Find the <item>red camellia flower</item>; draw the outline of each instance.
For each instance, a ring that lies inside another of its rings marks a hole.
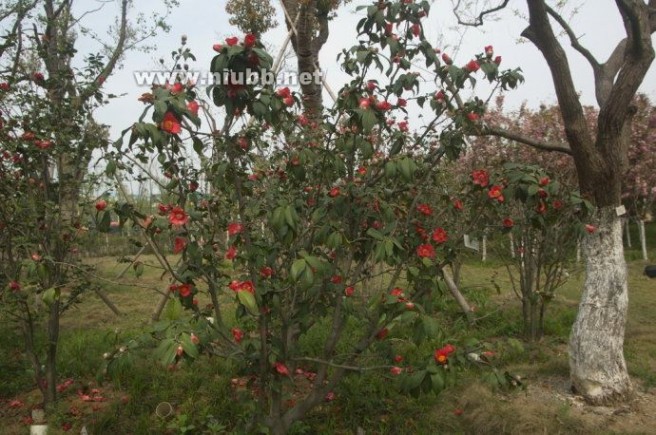
[[[188,222],[189,218],[182,207],[176,206],[171,211],[169,215],[169,221],[172,225],[177,226],[183,226]]]
[[[507,216],[504,220],[503,218],[503,226],[506,228],[512,228],[514,225],[514,223],[512,219],[508,217]]]
[[[11,290],[15,292],[20,291],[21,287],[19,283],[16,281],[11,281],[9,284],[10,291]]]
[[[377,84],[375,80],[368,80],[366,86],[368,91],[371,92],[375,91],[377,88]]]
[[[545,202],[544,201],[540,201],[538,205],[536,207],[536,212],[540,214],[545,214],[547,210],[547,206]]]
[[[413,36],[417,37],[420,35],[421,31],[421,26],[417,23],[416,23],[411,26],[411,31]]]
[[[473,182],[475,185],[479,185],[480,187],[484,187],[488,186],[489,182],[489,175],[487,171],[483,169],[479,169],[481,170],[474,170],[471,175],[472,176]]]
[[[463,210],[464,207],[462,201],[458,199],[457,199],[453,201],[453,207],[457,210]]]
[[[428,216],[432,215],[433,211],[431,207],[427,204],[420,204],[417,206],[417,210],[421,213],[427,216]]]
[[[34,82],[40,82],[44,80],[44,75],[40,72],[36,72],[32,74],[32,78]]]
[[[221,44],[214,44],[212,48],[213,48],[213,50],[217,52],[221,52],[221,51],[223,47]]]
[[[172,112],[167,112],[164,117],[160,125],[161,130],[171,134],[179,134],[181,131],[181,126],[180,122]]]
[[[198,102],[194,101],[191,101],[187,103],[187,108],[194,116],[198,116],[199,106]]]
[[[233,46],[237,44],[238,44],[239,40],[237,37],[229,37],[231,38],[226,38],[225,41],[228,46]]]
[[[585,230],[589,233],[591,234],[595,232],[596,231],[596,227],[595,226],[590,224],[586,224],[585,226]]]
[[[543,187],[549,184],[550,180],[550,178],[548,177],[544,177],[539,180],[539,186]]]
[[[369,108],[371,103],[370,99],[368,97],[364,97],[359,99],[359,108],[361,109],[365,109],[365,110]]]
[[[231,332],[236,343],[240,343],[242,340],[244,336],[244,334],[242,330],[236,327],[231,329]]]
[[[407,100],[402,98],[398,98],[397,102],[397,106],[400,107],[406,107],[407,105]]]
[[[284,87],[277,90],[276,91],[276,95],[281,98],[291,97],[291,92],[289,88],[288,87]]]
[[[277,373],[283,376],[289,376],[289,371],[286,365],[280,362],[275,362],[274,365],[274,367]]]
[[[161,204],[161,202],[158,206],[158,210],[160,215],[164,215],[169,213],[171,209],[171,206],[169,205]]]
[[[381,101],[377,103],[376,104],[376,108],[381,111],[386,111],[391,109],[392,108],[392,104],[387,101]]]
[[[395,376],[397,376],[401,374],[403,370],[401,367],[395,366],[390,369],[390,373]]]
[[[180,237],[176,237],[174,240],[174,245],[173,252],[174,254],[178,254],[182,252],[186,248],[187,242],[186,238]]]
[[[500,65],[501,61],[502,61],[502,57],[501,56],[497,56],[496,58],[495,56],[494,62],[497,66]]]
[[[485,46],[484,50],[487,57],[490,58],[493,56],[494,52],[493,46],[491,45],[487,45],[489,46]]]
[[[449,355],[455,351],[455,347],[449,344],[448,344],[443,347],[434,351],[434,358],[437,363],[443,365],[447,364]]]
[[[380,330],[377,332],[376,337],[378,340],[382,340],[386,338],[389,333],[389,332],[388,328],[384,328]]]
[[[186,283],[179,286],[178,287],[178,291],[181,297],[185,298],[190,296],[192,292],[192,288],[191,284]]]
[[[465,68],[468,72],[472,73],[477,71],[480,69],[480,65],[477,60],[472,60],[466,64]]]
[[[444,92],[441,90],[437,92],[436,93],[433,98],[439,102],[444,102],[445,98],[446,97]]]
[[[403,297],[404,293],[403,289],[399,288],[400,287],[396,287],[390,291],[390,295],[396,297]]]
[[[451,65],[453,62],[449,55],[448,55],[445,53],[443,53],[441,57],[442,57],[442,59],[447,65]]]
[[[330,280],[332,284],[338,284],[342,282],[342,278],[341,275],[333,275]]]
[[[434,247],[432,245],[428,244],[422,244],[417,247],[416,252],[419,257],[426,258],[433,258],[435,255]]]
[[[334,198],[340,195],[340,188],[338,187],[333,187],[329,192],[329,196]]]
[[[1,83],[0,84],[0,90],[6,92],[10,90],[10,86],[8,82],[3,82]]]
[[[231,260],[232,260],[236,257],[237,253],[237,250],[235,246],[230,246],[225,255],[225,258]]]
[[[177,82],[172,85],[170,92],[175,95],[180,93],[183,92],[184,88],[184,87],[181,82]]]
[[[563,205],[562,201],[558,200],[554,200],[552,204],[552,207],[556,210],[560,209],[564,206]]]
[[[473,112],[468,112],[466,116],[467,116],[468,120],[474,122],[478,120],[479,119],[479,115],[477,113]]]
[[[354,293],[355,290],[353,286],[350,286],[346,287],[344,292],[346,297],[351,297]]]
[[[273,270],[272,268],[268,266],[265,266],[260,269],[260,276],[265,279],[271,278],[273,275]]]
[[[233,236],[242,232],[244,228],[242,224],[240,223],[229,223],[227,229],[229,236]]]
[[[328,402],[335,400],[335,393],[332,391],[330,391],[325,395],[324,399],[327,403]]]
[[[95,207],[97,211],[101,211],[105,210],[107,206],[107,202],[106,201],[101,199],[102,200],[97,201],[95,205]]]
[[[193,333],[191,333],[190,336],[190,340],[193,344],[198,345],[200,342],[200,340],[198,336],[197,336]]]
[[[399,121],[398,124],[399,130],[403,132],[407,132],[408,130],[408,122],[406,121]]]
[[[255,44],[257,40],[256,36],[250,33],[246,35],[245,34],[244,43],[244,47],[247,48],[252,48]]]
[[[503,202],[504,201],[504,197],[502,191],[502,187],[498,185],[494,185],[492,186],[491,186],[488,192],[488,197],[491,199],[495,199],[499,202]]]
[[[395,363],[399,363],[403,361],[404,357],[400,355],[396,355],[393,359],[393,360]]]
[[[446,231],[441,227],[438,227],[433,231],[432,236],[432,240],[437,243],[440,244],[445,243],[448,239],[448,235]]]

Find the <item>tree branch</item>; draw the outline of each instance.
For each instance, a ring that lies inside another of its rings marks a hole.
[[[545,151],[552,152],[559,152],[572,155],[572,151],[567,145],[547,142],[544,142],[517,132],[514,132],[493,126],[487,125],[480,132],[476,132],[470,135],[479,136],[494,136],[507,139]]]
[[[125,44],[127,37],[127,12],[129,4],[129,0],[121,0],[121,12],[120,25],[116,45],[108,62],[97,78],[85,89],[80,94],[79,101],[83,104],[99,89],[102,84],[100,78],[107,78],[113,71],[125,50]]]
[[[462,0],[458,0],[454,6],[453,11],[460,25],[468,26],[473,27],[478,27],[484,25],[483,19],[485,16],[501,10],[505,8],[508,4],[510,0],[504,0],[502,3],[495,7],[481,11],[477,17],[473,21],[469,21],[463,20],[458,12]]]
[[[549,6],[545,5],[548,14],[561,26],[568,36],[572,47],[587,59],[595,72],[600,68],[600,64],[591,52],[580,43],[578,38],[568,23],[564,20],[562,16]]]

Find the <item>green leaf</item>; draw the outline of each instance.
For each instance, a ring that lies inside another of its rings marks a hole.
[[[431,380],[432,388],[435,393],[438,394],[443,390],[445,386],[445,382],[443,374],[439,371],[437,373],[431,374],[430,378]]]
[[[51,287],[43,292],[42,297],[43,302],[48,306],[51,306],[59,297],[60,292],[59,290],[54,288],[55,287]]]
[[[372,109],[362,110],[362,127],[364,132],[366,133],[370,132],[377,122],[376,115]]]
[[[103,211],[102,214],[100,221],[98,223],[98,228],[97,226],[98,231],[102,233],[106,233],[109,232],[111,224],[111,213],[107,211]]]
[[[297,281],[299,278],[301,274],[305,269],[307,266],[306,260],[302,258],[294,261],[292,264],[290,272],[290,277],[291,275],[292,280]]]
[[[194,359],[198,357],[199,353],[198,348],[191,340],[190,334],[185,333],[180,336],[180,341],[184,351],[188,356]]]
[[[383,241],[384,239],[384,235],[379,231],[371,227],[367,230],[367,235],[377,240]]]
[[[258,313],[257,303],[253,294],[247,291],[238,291],[237,294],[240,303],[247,309],[249,313],[253,315],[257,315]]]

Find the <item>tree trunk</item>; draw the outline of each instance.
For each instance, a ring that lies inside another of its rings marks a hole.
[[[627,243],[627,247],[630,248],[632,248],[632,243],[630,231],[630,220],[628,217],[624,222],[625,231]]]
[[[639,218],[638,222],[639,236],[641,247],[643,260],[648,262],[648,256],[646,240],[645,221]]]
[[[628,303],[627,271],[623,251],[621,219],[615,213],[614,207],[598,208],[593,217],[596,222],[596,231],[583,239],[583,248],[586,265],[586,277],[576,320],[571,331],[569,350],[571,377],[573,389],[590,403],[603,404],[624,400],[632,394],[632,388],[623,354],[623,344]]]
[[[459,290],[458,287],[446,269],[442,269],[443,277],[446,284],[449,290],[456,301],[462,310],[466,317],[469,324],[474,324],[475,320],[472,308],[470,306],[467,301]]]
[[[487,260],[487,236],[485,233],[482,237],[482,243],[481,250],[482,254],[481,258],[482,262],[486,262]]]
[[[57,399],[57,392],[56,388],[57,382],[57,371],[56,362],[59,334],[60,303],[58,298],[56,298],[50,307],[47,335],[48,335],[48,341],[46,359],[46,383],[47,381],[45,400],[47,405],[51,405],[55,403]]]

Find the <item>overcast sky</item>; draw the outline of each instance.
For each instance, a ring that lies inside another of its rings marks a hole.
[[[134,72],[155,69],[159,57],[170,57],[170,52],[178,46],[182,33],[188,36],[188,44],[198,59],[193,69],[206,71],[214,54],[211,47],[215,43],[223,43],[225,37],[242,34],[229,25],[224,1],[181,0],[181,5],[170,18],[171,32],[156,37],[157,49],[151,53],[132,52],[127,55],[120,70],[106,82],[107,93],[126,94],[97,113],[98,120],[111,125],[113,137],[136,120],[143,107],[137,100],[140,94],[149,90],[135,85]],[[532,107],[555,102],[553,87],[545,62],[532,44],[520,41],[519,35],[526,24],[520,11],[507,10],[498,15],[499,20],[490,22],[483,28],[470,28],[463,34],[456,28],[450,0],[438,0],[433,2],[430,16],[423,22],[427,38],[450,53],[454,52],[462,40],[456,62],[463,65],[476,53],[482,52],[485,45],[494,45],[496,54],[503,56],[502,67],[522,66],[527,81],[519,89],[506,94],[506,105],[511,108],[525,102]],[[582,41],[600,61],[604,62],[625,31],[613,0],[588,0],[575,15],[565,14]],[[336,57],[342,48],[351,46],[356,43],[355,25],[365,11],[355,12],[356,5],[372,3],[356,1],[339,10],[337,19],[331,22],[329,39],[321,53],[321,65],[331,86],[336,90],[347,80],[347,76],[341,72]],[[570,52],[570,64],[584,104],[595,104],[591,69],[579,54]],[[284,26],[280,25],[262,38],[274,57],[286,34]],[[88,17],[87,23],[98,31],[109,24],[113,11],[108,6],[101,12]],[[652,100],[656,100],[656,67],[652,67],[641,88]],[[144,10],[156,10],[162,3],[158,0],[141,0],[137,6]],[[78,3],[79,8],[86,6],[92,0],[85,0]],[[294,68],[293,60],[288,63],[288,68]],[[274,5],[280,10],[279,2],[273,1]],[[511,2],[521,7],[524,2]],[[80,52],[85,53],[85,46],[80,46]],[[280,13],[279,24],[283,21]]]

